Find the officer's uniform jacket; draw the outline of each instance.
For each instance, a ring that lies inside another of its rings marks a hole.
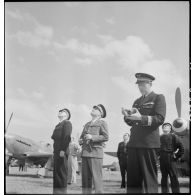
[[[128,117],[124,117],[125,122],[130,126],[132,126],[131,131],[131,138],[128,144],[128,147],[133,148],[158,148],[160,147],[160,143],[159,126],[163,124],[165,118],[166,112],[166,104],[164,95],[159,94],[161,95],[156,94],[152,92],[145,97],[145,98],[142,96],[135,101],[132,107],[137,108],[141,115],[141,121],[133,121],[128,119]]]
[[[80,139],[84,139],[84,137],[87,133],[88,134],[92,135],[92,139],[90,140],[89,144],[83,144],[82,147],[82,151],[81,156],[84,157],[88,157],[103,158],[103,147],[105,143],[103,142],[108,141],[109,134],[108,136],[108,128],[106,122],[102,120],[98,120],[93,123],[92,122],[88,122],[84,127],[83,131],[80,137]]]

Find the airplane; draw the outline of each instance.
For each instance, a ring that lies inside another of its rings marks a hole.
[[[175,94],[175,102],[178,115],[178,117],[173,121],[172,125],[173,131],[180,139],[181,140],[184,147],[184,154],[181,159],[181,160],[176,163],[177,165],[177,169],[179,173],[180,176],[189,176],[190,174],[190,157],[189,142],[190,140],[188,124],[187,120],[181,117],[181,110],[182,104],[181,95],[181,91],[179,87],[177,87]],[[117,157],[117,152],[104,152],[107,154],[114,157]],[[156,165],[159,167],[159,164]]]
[[[34,141],[28,138],[23,137],[15,134],[12,134],[8,133],[8,127],[10,122],[13,115],[13,112],[11,115],[7,126],[5,135],[6,151],[5,150],[6,158],[5,162],[6,164],[6,175],[10,174],[9,173],[9,166],[13,158],[16,159],[24,159],[26,163],[31,163],[35,165],[39,165],[43,168],[47,167],[51,164],[53,153],[51,146],[49,143],[42,144]]]

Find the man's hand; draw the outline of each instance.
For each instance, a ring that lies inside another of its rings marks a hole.
[[[137,121],[141,120],[141,115],[137,108],[133,108],[132,111],[134,113],[129,116],[128,115],[128,119],[133,121]]]
[[[60,151],[60,157],[65,157],[65,152],[64,151]]]
[[[92,135],[88,134],[86,134],[85,137],[86,140],[91,140],[92,139]]]

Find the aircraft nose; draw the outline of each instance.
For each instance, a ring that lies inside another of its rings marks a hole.
[[[173,123],[173,130],[176,132],[181,132],[185,130],[186,130],[187,126],[187,121],[185,119],[181,118],[178,118],[174,120]]]
[[[5,143],[8,148],[11,144],[13,144],[14,140],[14,136],[13,135],[5,134]]]
[[[9,141],[13,140],[14,138],[14,136],[13,135],[5,134],[6,142]]]
[[[173,125],[175,128],[180,128],[183,124],[183,123],[182,119],[178,118],[179,119],[174,120]]]

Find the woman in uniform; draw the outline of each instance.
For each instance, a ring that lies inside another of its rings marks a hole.
[[[54,161],[53,180],[53,193],[56,194],[63,194],[67,192],[67,184],[68,166],[69,142],[71,141],[72,125],[70,121],[69,120],[71,116],[70,112],[69,110],[65,108],[66,109],[59,110],[58,117],[60,122],[57,124],[51,137],[54,141],[53,147],[54,149]]]

